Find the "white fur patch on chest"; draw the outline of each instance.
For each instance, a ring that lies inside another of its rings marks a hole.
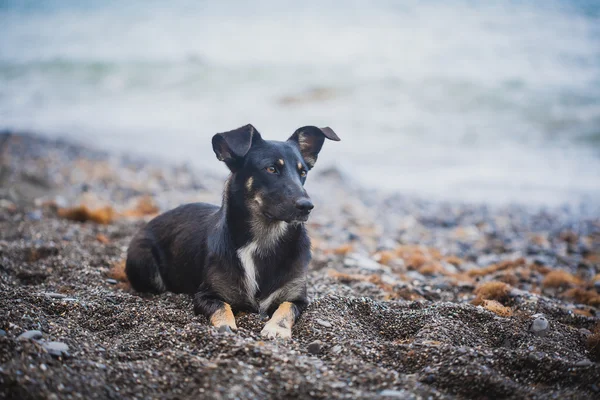
[[[287,228],[287,223],[282,221],[275,224],[269,229],[265,229],[251,242],[237,250],[237,254],[245,273],[245,284],[248,299],[254,303],[256,294],[259,289],[255,257],[261,254],[266,254],[271,251],[285,233]]]

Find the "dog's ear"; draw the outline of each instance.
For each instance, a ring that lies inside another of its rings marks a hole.
[[[299,148],[301,154],[309,169],[314,167],[318,157],[318,155],[323,145],[325,138],[335,141],[340,141],[340,139],[334,131],[330,127],[319,128],[315,126],[307,126],[297,129],[293,135],[287,140],[296,144]]]
[[[215,134],[212,139],[212,143],[213,149],[218,159],[225,162],[229,168],[233,171],[240,167],[241,162],[250,149],[253,143],[262,139],[259,133],[250,123],[242,127],[226,132]]]

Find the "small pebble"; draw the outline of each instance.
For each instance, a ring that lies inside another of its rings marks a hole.
[[[322,342],[318,340],[315,340],[307,346],[307,350],[309,354],[311,354],[315,355],[320,353],[322,349]]]
[[[579,331],[582,335],[588,336],[592,334],[593,333],[589,330],[585,328],[580,328]]]
[[[43,346],[49,354],[55,357],[68,356],[68,352],[69,348],[67,344],[63,343],[64,342],[50,341],[52,342],[47,342],[43,343]]]
[[[107,279],[106,282],[113,285],[117,284],[118,282],[117,280],[110,278],[112,279]]]
[[[218,328],[218,332],[221,333],[232,333],[232,332],[231,328],[227,325],[222,325],[222,326]]]
[[[25,340],[32,339],[34,340],[42,338],[42,332],[38,330],[30,330],[23,333],[16,338],[19,340]]]
[[[47,293],[42,293],[42,294],[47,296],[48,297],[58,299],[63,299],[67,297],[66,295],[58,293],[49,292]]]
[[[8,333],[4,330],[0,329],[0,336],[6,336],[7,334]]]
[[[534,317],[536,317],[533,322],[530,329],[533,333],[539,336],[542,336],[546,334],[549,327],[549,323],[545,317],[539,314],[534,315]]]
[[[30,220],[37,221],[41,220],[42,216],[42,211],[40,210],[35,210],[28,213],[27,214],[27,218]]]
[[[357,253],[349,254],[344,261],[344,266],[350,268],[358,268],[369,271],[380,271],[386,269],[386,267],[370,258]]]
[[[410,393],[409,393],[405,390],[393,390],[387,389],[380,392],[380,396],[385,397],[392,397],[405,399],[406,398],[410,398]]]
[[[329,322],[325,320],[320,319],[316,319],[315,322],[320,325],[327,328],[331,328],[332,326],[333,325]]]
[[[594,282],[594,287],[597,292],[600,293],[600,280],[598,280]]]
[[[593,365],[595,364],[591,361],[587,359],[582,359],[584,360],[581,360],[576,363],[575,362],[575,366],[580,367],[588,367]]]

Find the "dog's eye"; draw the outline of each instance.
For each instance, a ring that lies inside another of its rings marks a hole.
[[[278,171],[276,167],[274,166],[270,166],[266,168],[266,171],[272,174],[274,174],[278,173]]]
[[[301,178],[302,177],[306,177],[307,176],[307,172],[306,170],[302,170],[300,173]]]

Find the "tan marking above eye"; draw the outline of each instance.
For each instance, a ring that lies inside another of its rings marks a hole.
[[[279,165],[283,166],[284,164],[284,160],[282,159],[280,159],[277,161]]]
[[[299,162],[297,165],[298,169],[301,170],[303,169],[303,167],[301,163]]]

